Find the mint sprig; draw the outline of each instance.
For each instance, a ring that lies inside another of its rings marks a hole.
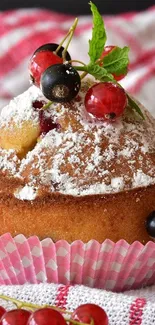
[[[94,76],[94,78],[101,81],[102,82],[109,81],[113,82],[114,81],[114,77],[109,73],[108,72],[106,69],[101,66],[97,65],[99,64],[95,64],[89,63],[91,64],[87,65],[87,72],[93,76]]]
[[[88,52],[90,59],[91,62],[96,62],[100,57],[104,49],[105,44],[107,39],[106,33],[104,25],[104,22],[96,6],[91,2],[90,1],[90,5],[93,16],[93,25],[92,38],[93,39],[89,40],[89,52]]]
[[[145,118],[139,106],[132,98],[129,94],[126,94],[128,99],[128,103],[130,107],[136,111],[141,117],[144,121],[145,119]]]
[[[88,65],[80,66],[75,66],[74,68],[79,71],[84,71],[81,78],[85,77],[88,73],[94,77],[98,80],[102,82],[110,82],[117,83],[119,87],[123,87],[114,79],[114,75],[118,76],[122,74],[127,74],[128,70],[129,58],[128,53],[129,55],[129,48],[127,47],[121,48],[116,46],[115,48],[102,59],[101,58],[101,54],[103,53],[105,44],[107,38],[103,20],[96,6],[90,1],[90,5],[93,16],[93,25],[92,38],[89,42],[89,53],[90,61]],[[128,99],[128,103],[132,109],[136,111],[142,119],[146,119],[145,118],[138,104],[126,93]]]
[[[117,77],[117,75],[125,74],[127,73],[127,69],[129,62],[129,58],[128,56],[129,52],[129,48],[127,47],[122,48],[118,47],[115,47],[111,52],[104,57],[102,61],[103,63],[104,68],[110,73],[114,73]]]

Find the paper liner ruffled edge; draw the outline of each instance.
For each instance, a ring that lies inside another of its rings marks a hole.
[[[115,243],[108,239],[101,244],[94,240],[84,243],[79,240],[75,241],[71,244],[64,240],[61,240],[55,243],[49,237],[41,241],[37,236],[32,236],[28,238],[22,235],[18,235],[13,238],[8,232],[0,237],[0,285],[5,284],[44,283],[79,284],[83,284],[92,287],[100,288],[117,292],[131,289],[135,289],[154,284],[155,280],[155,243],[150,241],[145,246],[137,241],[130,245],[125,240],[121,240]]]

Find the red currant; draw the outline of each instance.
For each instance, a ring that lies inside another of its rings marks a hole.
[[[127,98],[124,89],[115,84],[108,82],[101,82],[103,83],[98,83],[91,87],[88,91],[85,97],[85,106],[87,111],[93,115],[98,118],[101,118],[105,120],[114,120],[118,117],[122,115],[124,111],[127,104]]]
[[[86,304],[79,306],[73,313],[71,318],[82,323],[90,324],[93,319],[94,325],[108,325],[108,319],[107,315],[104,310],[100,307],[94,304]]]
[[[101,55],[100,59],[102,59],[112,51],[116,46],[106,46],[104,49],[103,53]],[[113,75],[115,79],[115,80],[119,81],[123,79],[126,75],[127,74],[123,74],[119,75],[113,74]]]
[[[32,80],[36,86],[40,87],[40,81],[42,73],[50,66],[55,64],[62,63],[63,63],[63,59],[53,52],[49,51],[39,51],[41,52],[36,52],[36,54],[34,54],[30,60],[29,65],[29,70]]]
[[[35,55],[37,52],[48,51],[54,52],[58,49],[59,46],[59,49],[57,52],[57,55],[62,58],[63,52],[64,51],[64,47],[62,45],[60,48],[59,45],[60,44],[52,43],[46,43],[48,44],[44,44],[37,49],[34,53]],[[71,57],[68,51],[66,53],[66,61],[70,61],[71,59]]]
[[[27,324],[28,325],[66,325],[65,319],[63,317],[59,312],[51,308],[44,308],[36,311],[32,314]]]
[[[1,320],[0,325],[27,325],[28,320],[31,314],[29,311],[21,309],[16,309],[7,312],[2,316]]]
[[[33,108],[35,108],[35,110],[39,110],[44,106],[45,102],[37,100],[33,102]]]
[[[48,118],[45,114],[45,112],[42,108],[45,104],[45,102],[36,100],[36,101],[33,102],[33,105],[34,109],[38,111],[39,113],[40,130],[41,135],[42,134],[46,134],[51,130],[56,128],[57,130],[60,127],[58,123],[54,123],[52,118],[49,116]]]
[[[57,130],[59,127],[60,126],[56,123],[54,123],[51,117],[46,117],[43,110],[40,110],[39,112],[40,126],[40,130],[41,134],[44,133],[42,134],[46,134],[51,130],[56,128]]]
[[[6,312],[6,311],[1,305],[0,308],[0,320],[2,317]]]

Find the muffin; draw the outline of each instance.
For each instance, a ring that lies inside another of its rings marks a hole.
[[[64,239],[70,243],[78,239],[84,242],[94,239],[101,243],[106,239],[116,242],[122,238],[129,243],[136,241],[146,244],[151,237],[155,237],[155,121],[148,111],[133,99],[117,82],[127,74],[129,64],[128,47],[106,46],[106,33],[103,20],[94,4],[89,2],[93,16],[93,26],[92,38],[89,43],[89,53],[90,62],[86,64],[78,60],[72,60],[68,52],[68,48],[79,20],[77,18],[60,44],[51,43],[45,44],[36,50],[30,60],[29,67],[30,77],[33,84],[27,91],[10,102],[8,106],[3,108],[0,118],[0,209],[1,220],[0,234],[10,232],[12,236],[22,234],[26,236],[36,235],[41,239],[49,237],[56,241]]]
[[[25,92],[10,102],[8,106],[3,108],[0,119],[0,210],[1,220],[0,235],[8,231],[14,236],[20,233],[26,236],[37,235],[40,239],[51,237],[54,241],[64,239],[70,242],[79,239],[86,242],[92,239],[102,242],[107,238],[115,242],[124,238],[129,244],[137,240],[144,244],[151,239],[145,227],[147,218],[155,209],[155,120],[144,107],[140,107],[146,119],[142,120],[129,104],[123,114],[112,123],[95,118],[86,111],[84,100],[88,90],[95,82],[85,77],[79,93],[74,100],[66,103],[52,103],[46,110],[42,109],[47,100],[43,95],[40,89],[33,85]]]

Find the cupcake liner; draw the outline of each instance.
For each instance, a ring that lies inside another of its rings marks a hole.
[[[33,263],[33,260],[30,247],[28,243],[28,240],[22,235],[17,235],[14,239],[17,249],[19,253],[23,268],[25,274],[26,282],[35,283],[37,283],[36,277],[35,270]]]
[[[1,275],[6,284],[12,284],[10,283],[19,284],[16,273],[14,267],[16,263],[16,261],[14,261],[14,266],[12,265],[11,260],[12,250],[14,249],[12,245],[11,241],[8,240],[8,234],[7,234],[0,237],[0,244],[1,260],[3,264],[4,268],[1,271]],[[5,239],[6,237],[6,241]]]
[[[27,239],[32,257],[33,261],[33,263],[36,279],[35,278],[36,283],[43,283],[47,282],[47,278],[46,274],[44,257],[43,252],[42,246],[40,241],[37,236],[33,236]]]
[[[149,242],[144,246],[138,241],[130,245],[125,241],[121,240],[115,243],[107,239],[101,244],[94,240],[84,243],[78,240],[70,244],[63,239],[55,243],[49,238],[40,241],[35,235],[27,239],[22,235],[19,235],[14,238],[8,233],[0,236],[0,285],[7,284],[44,283],[61,283],[66,285],[71,284],[81,284],[89,286],[118,292],[126,290],[140,288],[144,286],[155,284],[155,243]]]
[[[46,273],[47,277],[47,280],[50,284],[51,282],[58,283],[58,279],[57,264],[56,247],[52,240],[49,238],[42,240],[42,247],[45,264]]]
[[[71,259],[72,261],[70,267],[70,277],[71,283],[76,284],[81,284],[82,282],[83,274],[82,270],[84,262],[85,248],[84,243],[83,245],[82,241],[78,240],[78,241],[72,243],[71,248]]]
[[[7,235],[1,236],[2,244],[3,242],[3,247],[5,247],[5,249],[10,260],[11,266],[10,265],[10,269],[16,276],[17,282],[20,284],[22,284],[26,282],[25,271],[24,273],[23,265],[21,260],[20,255],[14,240],[11,236],[10,234],[5,234]]]
[[[58,283],[61,283],[70,284],[70,272],[71,254],[71,245],[67,242],[64,240],[62,240],[55,243],[56,250],[57,264],[58,268],[57,269],[58,279]]]

